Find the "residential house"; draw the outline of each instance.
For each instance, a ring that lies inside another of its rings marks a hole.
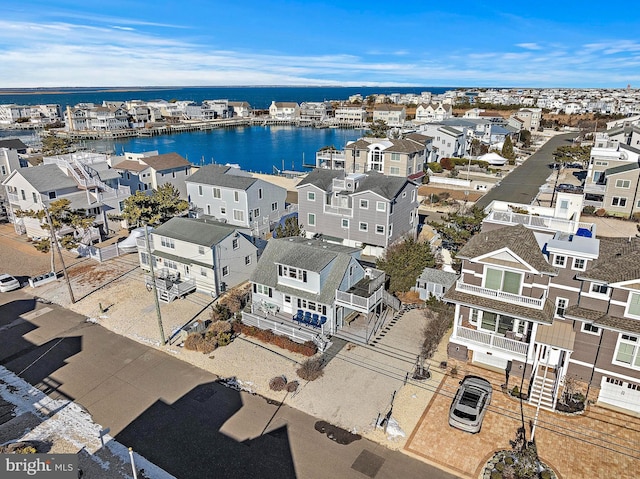
[[[269,114],[272,119],[283,120],[294,120],[300,118],[300,109],[299,105],[295,102],[280,102],[272,101],[272,102],[269,108]]]
[[[418,133],[432,138],[432,145],[431,162],[438,162],[441,158],[462,157],[466,154],[466,148],[468,143],[465,128],[455,127],[446,125],[442,125],[438,123],[427,123],[420,126]]]
[[[589,165],[584,185],[585,205],[589,205],[599,209],[603,209],[609,214],[627,218],[634,217],[640,210],[640,149],[628,145],[624,142],[612,141],[603,141],[602,137],[597,137],[595,146],[591,149]]]
[[[531,131],[539,131],[542,118],[542,108],[522,108],[512,115],[512,116],[516,117],[521,120],[522,120],[523,124],[522,125],[524,129]]]
[[[248,173],[235,167],[218,165],[207,165],[200,168],[186,179],[186,188],[189,201],[197,211],[197,215],[204,215],[234,225],[251,229],[256,236],[263,236],[271,231],[272,226],[284,215],[290,212],[287,208],[286,201],[287,192],[285,188],[252,176]]]
[[[319,123],[324,122],[333,117],[333,105],[329,102],[302,102],[300,105],[300,120],[307,120]]]
[[[91,130],[106,131],[126,129],[130,128],[129,114],[126,108],[112,106],[108,107],[102,106],[93,106],[89,107],[77,106],[73,108],[67,107],[66,124],[67,129],[71,131]]]
[[[138,250],[141,269],[151,271],[150,257],[153,261],[159,298],[167,302],[196,290],[216,298],[223,292],[248,280],[256,267],[258,258],[258,248],[247,230],[236,226],[205,219],[174,217],[158,227],[154,228],[149,235],[150,256],[145,237],[138,239]]]
[[[406,107],[402,105],[388,104],[380,104],[373,107],[373,121],[383,121],[390,127],[395,128],[399,128],[403,127],[406,119]]]
[[[33,237],[47,237],[49,232],[41,228],[39,220],[27,217],[19,218],[15,211],[40,210],[51,201],[64,198],[70,201],[70,209],[78,211],[82,211],[88,216],[93,216],[95,229],[88,232],[84,242],[99,239],[110,230],[119,229],[119,223],[108,218],[110,214],[118,215],[122,212],[123,202],[130,194],[129,188],[119,184],[120,176],[116,171],[109,168],[105,155],[84,152],[48,157],[44,157],[42,165],[14,170],[1,184],[5,186],[9,205],[10,220],[14,223],[16,232]]]
[[[345,126],[362,127],[366,124],[368,115],[364,106],[360,105],[351,105],[347,104],[336,107],[334,115],[334,121],[336,126]]]
[[[482,228],[456,255],[462,262],[461,277],[444,296],[444,300],[455,305],[454,325],[448,349],[451,358],[505,371],[507,388],[524,383],[522,390],[529,403],[550,409],[554,408],[568,379],[576,380],[581,393],[605,405],[611,405],[637,414],[640,409],[640,296],[637,291],[640,287],[640,238],[595,238],[595,227],[569,220],[518,213],[521,217],[509,219],[503,212],[503,220],[514,226]],[[553,226],[565,225],[564,231],[553,231]]]
[[[297,237],[270,240],[251,278],[252,295],[250,306],[241,313],[243,323],[274,331],[278,334],[284,334],[299,342],[314,341],[322,352],[329,344],[328,336],[336,335],[358,316],[362,323],[373,325],[367,330],[371,333],[379,328],[389,312],[388,305],[399,306],[385,290],[385,273],[365,266],[360,261],[361,249],[334,244],[315,239]],[[348,340],[367,342],[371,335],[366,334],[359,336],[351,334]]]
[[[450,272],[434,268],[425,268],[419,277],[417,278],[415,286],[410,289],[419,293],[419,300],[426,301],[433,297],[441,301],[444,295],[455,283],[460,276],[456,273]]]
[[[453,115],[453,107],[449,104],[445,104],[441,103],[422,103],[416,107],[416,111],[415,122],[437,122],[451,118]]]
[[[234,117],[245,118],[250,118],[252,115],[252,109],[249,103],[245,101],[229,101],[228,105],[232,112]]]
[[[138,153],[127,153],[123,156],[110,158],[111,167],[121,175],[121,184],[129,186],[133,194],[137,191],[145,191],[150,194],[164,184],[171,184],[176,188],[182,198],[187,199],[187,191],[185,181],[192,171],[192,164],[180,155],[176,153],[168,153],[159,155],[157,151]]]
[[[375,171],[388,176],[409,177],[413,179],[423,176],[425,163],[427,159],[427,154],[430,149],[431,138],[418,134],[411,134],[402,139],[374,138],[365,137],[345,145],[343,162],[338,155],[332,163],[324,163],[320,166],[327,167],[332,165],[344,168],[348,171],[353,173]]]
[[[320,235],[334,242],[339,242],[347,246],[362,248],[365,255],[380,256],[388,246],[406,236],[415,237],[418,223],[417,208],[417,184],[404,177],[388,177],[374,171],[366,173],[348,173],[344,170],[316,169],[305,177],[296,187],[298,191],[298,217],[308,237]]]

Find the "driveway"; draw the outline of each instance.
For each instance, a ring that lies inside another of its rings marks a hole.
[[[519,401],[501,392],[500,386],[504,381],[504,375],[466,364],[458,377],[447,376],[425,410],[419,423],[409,438],[405,447],[406,451],[464,477],[476,479],[487,461],[495,451],[510,448],[509,441],[513,439],[521,421]],[[605,478],[610,477],[632,477],[640,459],[640,419],[591,405],[584,415],[569,416],[540,410],[535,437],[541,459],[559,473],[563,479]],[[474,374],[484,377],[492,383],[494,391],[491,405],[485,417],[481,432],[474,435],[457,430],[448,425],[449,408],[459,382],[465,374]],[[525,423],[532,421],[535,415],[535,408],[525,404]]]

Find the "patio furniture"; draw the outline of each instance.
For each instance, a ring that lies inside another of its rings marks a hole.
[[[310,324],[311,322],[311,313],[308,311],[307,310],[304,314],[304,317],[303,322],[306,324]]]
[[[293,316],[293,321],[296,322],[301,323],[303,320],[303,312],[302,310],[298,310],[295,316]]]
[[[327,317],[323,316],[320,319],[320,325],[324,325],[326,323],[327,319]]]

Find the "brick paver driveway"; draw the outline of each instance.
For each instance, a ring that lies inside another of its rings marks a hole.
[[[514,438],[516,430],[521,423],[519,402],[501,392],[500,385],[505,380],[503,375],[468,365],[457,378],[446,377],[424,412],[420,421],[407,442],[404,450],[442,467],[449,469],[463,477],[477,478],[486,462],[496,450],[509,448],[509,440]],[[592,405],[584,415],[568,416],[541,410],[535,435],[541,459],[556,470],[563,479],[605,478],[612,477],[633,477],[640,462],[640,418],[630,416]],[[494,390],[491,406],[485,417],[481,432],[474,436],[448,426],[448,415],[451,399],[457,389],[459,381],[464,374],[475,374],[486,378],[492,383]],[[535,415],[535,408],[525,405],[525,423],[532,421]]]

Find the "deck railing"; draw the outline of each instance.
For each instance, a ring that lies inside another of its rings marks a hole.
[[[494,334],[469,328],[458,326],[457,328],[456,337],[498,349],[515,353],[526,356],[528,348],[528,343],[507,338]]]
[[[461,281],[456,281],[456,290],[458,291],[509,303],[521,305],[541,310],[544,306],[546,299],[546,292],[544,293],[542,298],[535,298],[491,289],[464,283]]]

